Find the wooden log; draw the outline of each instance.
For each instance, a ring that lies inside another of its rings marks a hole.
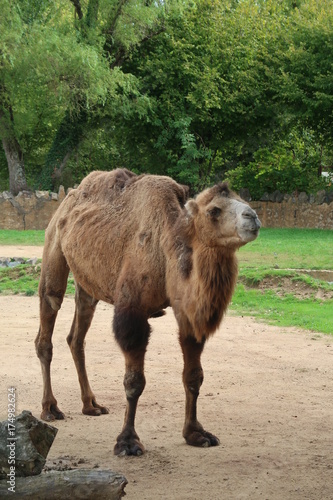
[[[126,478],[122,475],[109,470],[92,469],[75,469],[67,471],[50,471],[44,472],[37,476],[24,477],[18,477],[11,483],[5,480],[0,480],[0,498],[13,497],[25,500],[67,500],[71,499],[82,500],[92,499],[105,500],[118,500],[125,495],[124,489],[127,483]],[[14,489],[9,489],[12,484]]]

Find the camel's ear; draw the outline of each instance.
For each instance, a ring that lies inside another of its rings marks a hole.
[[[189,215],[193,217],[198,213],[198,206],[194,199],[190,199],[185,205],[185,207]]]

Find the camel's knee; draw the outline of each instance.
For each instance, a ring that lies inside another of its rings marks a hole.
[[[138,350],[145,349],[148,343],[151,329],[146,316],[140,311],[136,309],[128,307],[129,308],[115,309],[113,321],[113,328],[116,339],[123,351],[126,352],[134,350]]]
[[[77,353],[81,351],[84,351],[85,345],[85,340],[81,338],[76,338],[78,337],[74,336],[72,332],[67,336],[67,339],[66,339],[72,353]]]
[[[45,341],[41,339],[40,332],[39,332],[35,340],[35,345],[36,353],[38,357],[41,361],[51,362],[53,353],[53,346],[51,342],[49,341]]]
[[[60,293],[56,293],[52,294],[50,293],[45,296],[45,299],[46,301],[52,309],[54,311],[59,311],[61,307],[63,301],[64,295],[62,292],[58,292]]]
[[[197,367],[187,372],[184,371],[183,376],[183,381],[186,388],[192,393],[196,395],[198,395],[204,378],[203,371],[201,367]]]
[[[126,373],[124,377],[124,384],[126,396],[128,400],[133,399],[138,399],[142,393],[145,387],[146,382],[144,374],[140,372],[131,371]]]

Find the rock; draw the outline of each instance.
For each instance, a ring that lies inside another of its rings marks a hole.
[[[21,263],[15,260],[14,261],[10,261],[8,264],[8,267],[13,268],[19,266]]]
[[[0,267],[8,267],[13,268],[24,263],[25,263],[25,259],[18,257],[14,257],[12,258],[8,258],[0,259]]]
[[[269,194],[268,197],[268,201],[281,203],[283,201],[284,197],[284,196],[279,190],[275,190],[274,192]]]
[[[55,201],[58,201],[59,197],[57,193],[52,192],[51,195],[51,199]]]
[[[269,199],[269,195],[268,193],[264,193],[260,199],[260,201],[270,201]]]
[[[306,194],[308,193],[302,192],[299,194],[298,201],[301,203],[307,203],[309,199],[308,195]]]
[[[8,191],[4,191],[2,194],[2,197],[6,200],[14,198],[13,194]]]
[[[57,433],[59,430],[35,418],[30,411],[25,410],[15,418],[13,424],[6,421],[0,422],[0,479],[5,479],[10,472],[9,458],[14,458],[15,462],[15,473],[16,477],[23,476],[30,476],[40,474],[44,466],[47,455]]]
[[[314,204],[315,202],[315,196],[314,194],[310,194],[309,198],[309,202],[310,204]]]
[[[316,193],[315,202],[320,205],[324,203],[326,200],[326,192],[325,190],[321,190]]]
[[[66,194],[65,191],[64,186],[60,185],[58,192],[58,197],[59,201],[61,201],[65,198]]]
[[[36,265],[38,260],[36,257],[34,258],[27,259],[25,263],[28,265]]]
[[[329,204],[333,202],[333,191],[329,191],[328,193],[327,191],[327,201]]]
[[[283,194],[278,190],[277,189],[274,193],[275,197],[275,201],[278,203],[282,203],[282,202],[284,199],[284,194]]]
[[[37,199],[43,199],[47,200],[51,197],[50,196],[48,191],[41,191],[37,190],[35,193]]]

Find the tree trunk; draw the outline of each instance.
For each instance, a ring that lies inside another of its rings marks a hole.
[[[2,142],[6,157],[8,166],[9,174],[9,190],[12,194],[17,195],[19,191],[26,190],[27,186],[25,173],[24,164],[23,154],[19,144],[15,137],[9,137],[11,136],[2,138]]]
[[[71,500],[69,499],[83,500],[95,498],[101,500],[105,499],[110,500],[118,500],[125,495],[124,489],[127,483],[126,479],[122,474],[115,473],[110,470],[86,469],[75,469],[67,471],[53,471],[41,473],[40,475],[27,477],[23,478],[19,477],[0,481],[0,498],[5,498],[7,497],[28,500]]]

